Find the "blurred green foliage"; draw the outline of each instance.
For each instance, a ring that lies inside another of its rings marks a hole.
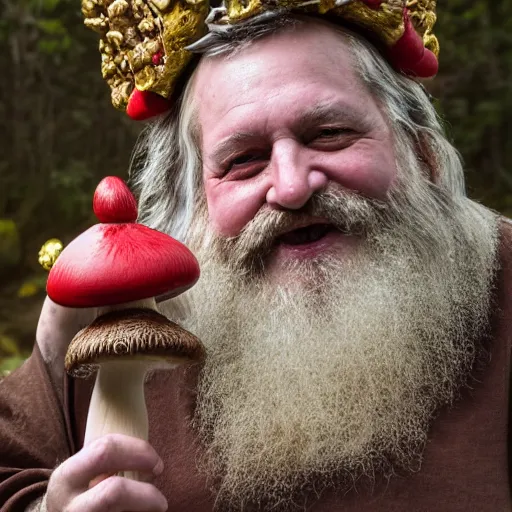
[[[10,270],[19,264],[21,258],[20,243],[19,235],[16,223],[11,219],[0,219],[0,276],[5,275]]]
[[[1,154],[0,163],[0,373],[16,366],[31,349],[43,297],[47,273],[38,264],[38,250],[47,239],[57,236],[66,243],[94,222],[91,206],[93,189],[103,176],[112,174],[126,177],[131,149],[140,128],[111,107],[108,88],[101,78],[97,36],[84,27],[79,0],[1,0],[0,5],[0,113],[2,120],[0,127]],[[5,339],[14,340],[17,351],[12,351],[12,343],[5,345]]]
[[[512,0],[483,1],[448,0],[439,4],[437,31],[441,44],[441,71],[431,87],[433,93],[439,100],[439,110],[447,122],[448,130],[465,161],[470,196],[508,215],[512,215],[512,115]]]
[[[0,373],[11,370],[25,357],[31,348],[44,291],[45,273],[37,264],[37,252],[46,239],[57,236],[66,243],[93,222],[90,205],[93,191],[101,177],[112,174],[126,177],[130,154],[140,125],[128,122],[125,116],[111,108],[108,88],[101,78],[97,36],[84,28],[79,0],[1,0],[0,5],[0,103],[0,139],[2,153],[0,168]],[[441,68],[439,76],[428,85],[435,98],[440,113],[446,121],[449,135],[460,150],[466,163],[469,193],[474,198],[508,215],[512,215],[512,146],[511,142],[512,96],[512,0],[488,1],[446,0],[439,3],[439,18],[436,32],[441,42]]]

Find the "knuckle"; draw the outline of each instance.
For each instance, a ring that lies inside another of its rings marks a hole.
[[[70,458],[54,470],[49,479],[46,496],[46,504],[48,512],[73,512],[74,510],[72,503],[73,496],[76,494],[73,489],[73,481],[75,477],[73,472],[74,468],[73,461]]]
[[[57,494],[62,494],[63,491],[69,487],[72,480],[71,468],[72,464],[68,461],[66,461],[56,468],[52,473],[49,480],[48,484],[47,493],[49,498],[53,498]]]
[[[63,484],[67,484],[71,482],[74,476],[74,472],[73,471],[74,467],[73,460],[70,458],[63,463],[54,470],[50,478],[49,487],[53,484],[57,487],[61,486]]]
[[[64,473],[65,471],[65,463],[64,463],[55,468],[54,470],[51,474],[48,485],[48,488],[51,488],[57,482],[64,479],[63,471]]]
[[[117,445],[116,441],[110,436],[103,436],[97,440],[92,444],[90,448],[91,452],[91,456],[97,464],[101,465],[105,463],[114,455],[116,451]]]
[[[52,497],[60,490],[67,487],[68,483],[71,479],[67,470],[64,468],[58,471],[58,473],[56,469],[52,474],[48,483],[47,494]]]

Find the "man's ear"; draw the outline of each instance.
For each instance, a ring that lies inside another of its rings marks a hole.
[[[430,144],[429,135],[420,132],[415,142],[416,152],[425,169],[427,176],[432,183],[436,184],[440,182],[439,168],[437,159],[432,149],[432,145]]]

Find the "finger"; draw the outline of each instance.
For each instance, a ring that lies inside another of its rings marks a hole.
[[[92,489],[85,492],[79,495],[73,499],[66,509],[66,512],[103,512],[107,510],[110,512],[124,512],[128,510],[132,512],[165,512],[168,506],[165,498],[162,493],[150,484],[131,480],[121,477],[113,476],[101,482]]]
[[[137,471],[159,475],[163,469],[163,463],[158,455],[149,443],[140,439],[119,434],[110,434],[95,440],[61,465],[56,471],[60,472],[58,476],[74,489],[87,489],[90,481],[103,474],[115,474],[122,471]]]

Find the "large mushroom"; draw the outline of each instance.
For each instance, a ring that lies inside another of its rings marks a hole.
[[[67,307],[97,307],[98,315],[94,321],[75,336],[69,345],[65,362],[66,370],[73,376],[83,375],[92,366],[98,368],[86,425],[85,444],[107,433],[121,433],[148,440],[148,422],[144,394],[144,381],[147,372],[154,368],[171,367],[202,360],[204,353],[202,344],[196,337],[158,312],[155,299],[160,296],[171,297],[180,294],[195,284],[199,276],[199,266],[194,256],[184,245],[167,235],[136,223],[137,212],[136,201],[126,185],[120,178],[108,177],[99,184],[94,195],[93,209],[100,222],[79,236],[66,247],[50,271],[47,286],[48,295],[54,302]],[[138,478],[133,474],[124,474],[132,478]]]

